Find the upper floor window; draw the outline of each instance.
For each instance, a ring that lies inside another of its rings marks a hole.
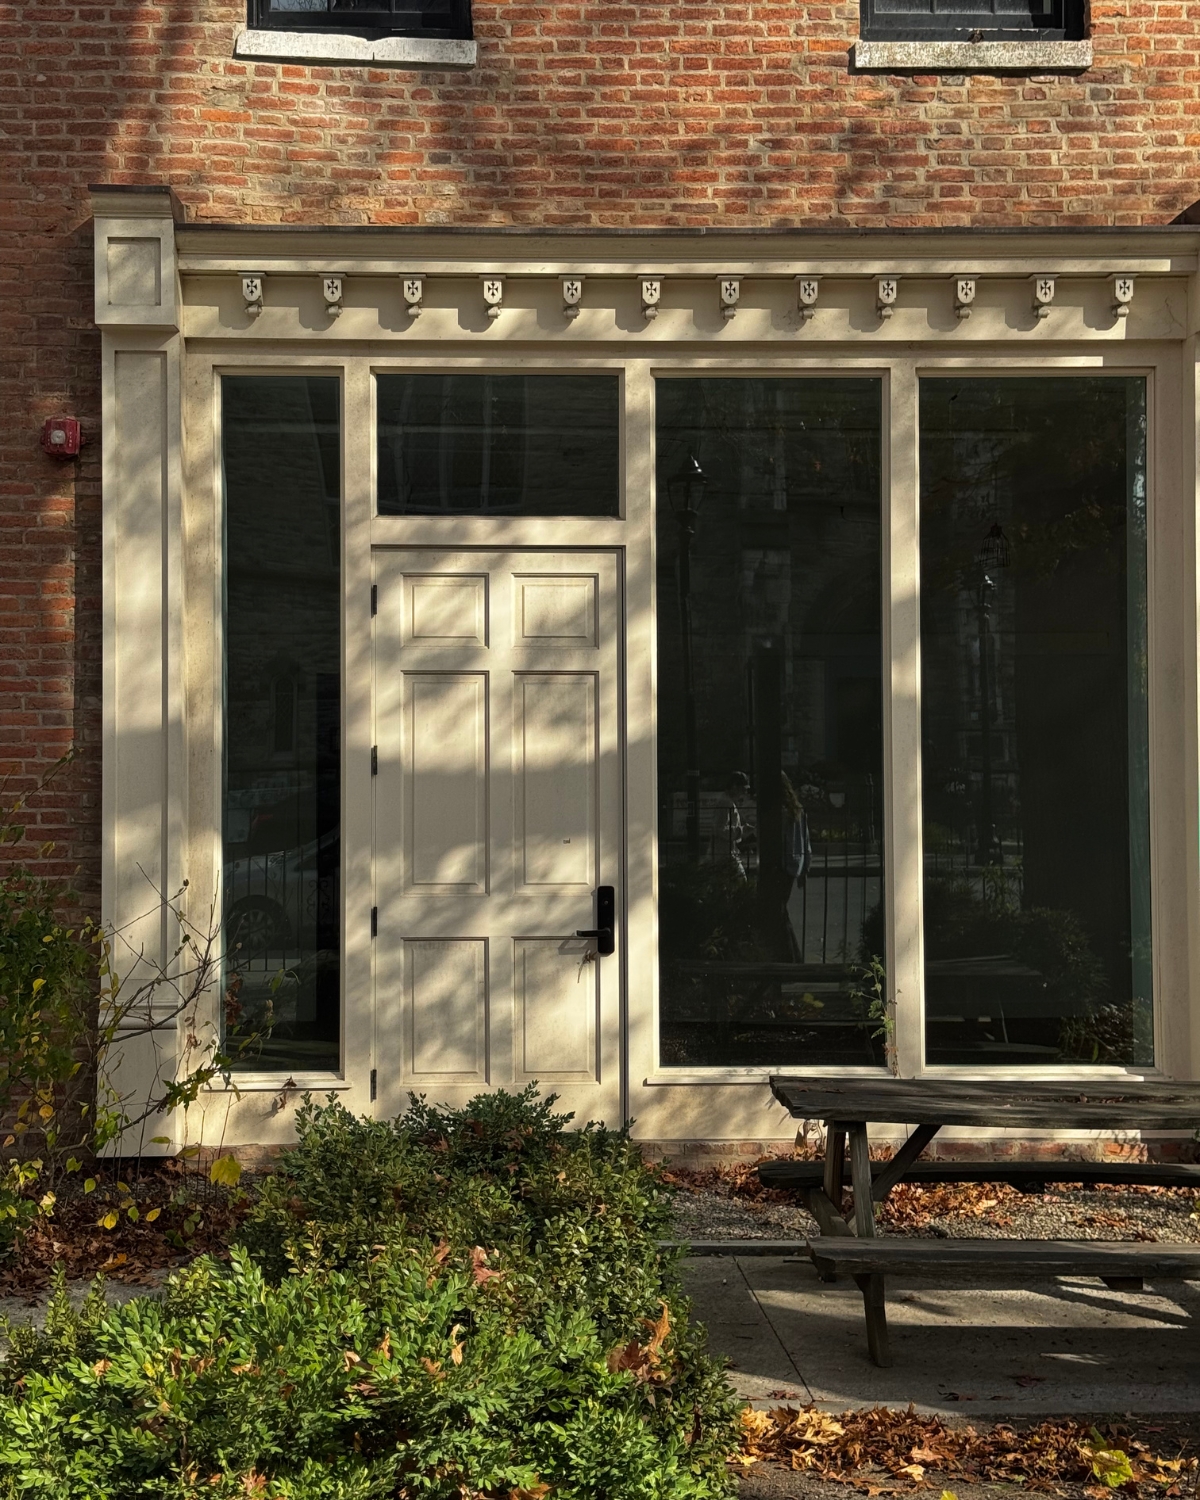
[[[370,37],[397,35],[436,39],[470,39],[472,35],[470,0],[250,0],[250,27],[347,33]]]
[[[863,40],[983,42],[1080,40],[1084,37],[1083,0],[862,0],[861,26]]]

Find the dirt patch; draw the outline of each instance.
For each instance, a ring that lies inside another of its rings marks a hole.
[[[160,1280],[163,1272],[204,1253],[223,1255],[250,1205],[246,1191],[225,1189],[187,1163],[168,1161],[140,1166],[136,1173],[102,1163],[94,1167],[90,1178],[81,1173],[61,1185],[50,1215],[34,1220],[0,1261],[0,1297],[33,1299],[48,1286],[55,1264],[62,1264],[69,1282],[101,1275],[131,1285],[151,1285]],[[89,1181],[96,1183],[89,1192],[84,1189]]]
[[[802,1409],[798,1412],[758,1413],[749,1419],[748,1450],[763,1456],[747,1469],[735,1464],[741,1500],[847,1500],[847,1488],[870,1497],[950,1491],[960,1500],[992,1500],[1018,1489],[1082,1500],[1106,1500],[1117,1492],[1130,1497],[1195,1497],[1197,1490],[1200,1416],[1135,1420],[1109,1416],[1082,1423],[1077,1418],[976,1425],[890,1409],[834,1415]]]

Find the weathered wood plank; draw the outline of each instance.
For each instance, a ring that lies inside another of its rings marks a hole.
[[[905,1168],[899,1180],[915,1183],[978,1182],[1005,1182],[1019,1185],[1052,1182],[1080,1182],[1088,1184],[1177,1186],[1200,1190],[1200,1164],[1162,1163],[1125,1163],[1017,1160],[984,1162],[914,1162]],[[821,1182],[823,1170],[822,1162],[782,1160],[761,1163],[757,1172],[764,1186],[805,1190]],[[874,1197],[880,1198],[880,1179],[898,1160],[900,1154],[888,1161],[872,1163]]]
[[[1072,1275],[1105,1277],[1200,1278],[1200,1245],[1167,1245],[1139,1242],[991,1240],[921,1240],[899,1237],[866,1239],[823,1237],[807,1241],[810,1255],[820,1274],[888,1274],[941,1276],[953,1272],[967,1272],[987,1277],[1011,1275],[1034,1277]]]
[[[1200,1120],[1200,1084],[1145,1082],[1109,1086],[1101,1082],[1065,1088],[981,1079],[963,1082],[940,1080],[904,1080],[875,1077],[830,1083],[777,1076],[770,1080],[774,1096],[794,1117],[823,1119],[833,1129],[844,1129],[856,1121],[910,1124],[975,1125],[1049,1129],[1076,1128],[1115,1129],[1160,1128],[1194,1128]]]
[[[890,1161],[871,1165],[873,1179],[872,1196],[878,1202],[884,1201],[891,1190],[904,1176],[906,1171],[938,1132],[940,1125],[927,1123],[919,1126]]]
[[[856,1123],[850,1133],[851,1178],[853,1190],[856,1235],[863,1237],[873,1237],[875,1233],[874,1214],[874,1201],[872,1193],[872,1175],[866,1123]]]

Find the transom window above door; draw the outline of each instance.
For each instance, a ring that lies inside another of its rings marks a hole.
[[[441,374],[410,373],[377,375],[377,436],[378,510],[381,515],[454,513],[466,515],[617,516],[620,509],[620,380],[616,374],[481,374],[456,372]]]

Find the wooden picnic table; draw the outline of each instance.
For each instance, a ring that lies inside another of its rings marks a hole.
[[[845,1240],[875,1238],[875,1204],[883,1202],[943,1126],[1014,1127],[1044,1131],[1081,1128],[1116,1132],[1149,1129],[1195,1129],[1200,1122],[1200,1083],[1092,1080],[1072,1085],[991,1079],[898,1079],[882,1075],[835,1080],[780,1076],[770,1078],[772,1093],[794,1118],[822,1120],[827,1134],[822,1182],[807,1189],[806,1199],[823,1237],[809,1248],[820,1271],[834,1275],[841,1261],[863,1290],[871,1355],[878,1364],[890,1363],[884,1309],[883,1268],[901,1264],[892,1247],[850,1249]],[[915,1243],[903,1259],[906,1269],[923,1260],[930,1269],[947,1265],[948,1251],[964,1264],[991,1260],[997,1265],[1039,1265],[1076,1266],[1082,1274],[1096,1274],[1097,1254],[1085,1245],[1068,1248],[1064,1242],[1015,1241],[962,1242],[939,1249]],[[912,1127],[906,1142],[888,1161],[871,1166],[868,1132],[870,1124],[898,1124]],[[1180,1248],[1175,1256],[1153,1263],[1158,1273],[1195,1274],[1200,1247]],[[1125,1246],[1119,1281],[1132,1287],[1140,1254],[1150,1271],[1154,1247]],[[852,1223],[843,1212],[847,1144],[853,1204]],[[954,1181],[952,1161],[938,1164],[940,1179]],[[968,1166],[972,1180],[978,1180],[980,1165],[977,1155]],[[1044,1250],[1036,1258],[1028,1251],[1040,1242]],[[836,1242],[840,1237],[845,1251],[839,1255]]]

